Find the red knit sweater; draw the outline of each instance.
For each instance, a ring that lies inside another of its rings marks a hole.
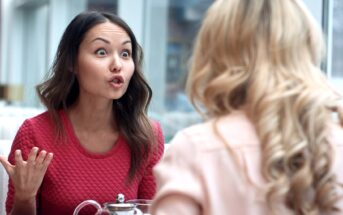
[[[75,134],[71,123],[65,113],[61,110],[60,115],[63,125],[66,129],[67,139],[67,143],[54,143],[54,134],[53,125],[47,112],[41,114],[33,118],[26,120],[20,128],[13,143],[9,159],[12,164],[14,163],[14,150],[21,149],[25,161],[32,147],[36,146],[49,152],[54,153],[54,157],[47,171],[37,196],[37,200],[38,214],[55,215],[63,215],[72,214],[76,206],[84,200],[91,199],[95,200],[101,204],[111,201],[115,201],[116,195],[120,193],[124,194],[126,200],[138,198],[151,199],[156,192],[156,186],[152,171],[153,166],[158,162],[163,153],[164,145],[163,136],[159,123],[154,127],[158,142],[158,147],[148,164],[142,167],[138,177],[131,184],[127,184],[126,181],[130,164],[130,152],[126,141],[121,135],[112,149],[104,154],[98,154],[90,153],[81,146],[79,141]],[[10,180],[6,205],[7,214],[11,209],[13,204],[14,188]],[[88,206],[81,210],[80,214],[95,214],[94,208]]]

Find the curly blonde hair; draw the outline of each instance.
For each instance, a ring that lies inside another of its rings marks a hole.
[[[340,186],[332,170],[333,158],[333,150],[328,140],[328,128],[332,118],[332,113],[340,110],[338,102],[341,98],[329,85],[319,66],[323,54],[324,46],[322,33],[312,17],[300,0],[216,0],[207,12],[196,41],[194,52],[191,62],[191,67],[187,82],[187,89],[190,100],[200,113],[209,118],[218,118],[244,106],[245,111],[254,124],[261,142],[262,162],[261,172],[268,183],[268,189],[266,198],[272,211],[278,211],[272,204],[279,199],[284,199],[286,205],[297,214],[318,214],[335,211],[335,206],[340,197],[335,193]],[[342,114],[338,115],[342,124]]]

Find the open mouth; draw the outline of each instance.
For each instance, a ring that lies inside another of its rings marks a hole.
[[[115,79],[110,82],[117,84],[121,83],[123,82],[119,79]]]
[[[122,77],[118,76],[114,77],[111,81],[111,83],[118,84],[122,84],[124,81]]]
[[[113,88],[120,88],[124,83],[124,79],[120,76],[116,76],[111,79],[110,83]]]

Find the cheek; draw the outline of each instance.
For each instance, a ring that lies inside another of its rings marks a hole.
[[[96,60],[91,57],[87,56],[82,57],[84,58],[79,58],[78,61],[78,71],[76,72],[80,73],[78,74],[87,77],[92,77],[94,78],[100,74],[101,74],[104,69],[104,65],[105,66],[107,62],[101,62]]]
[[[90,60],[84,59],[79,59],[78,62],[77,72],[76,74],[78,78],[79,82],[79,84],[83,87],[88,88],[92,86],[101,80],[101,66],[99,69],[99,65],[96,64],[96,62]]]
[[[133,62],[129,64],[127,68],[128,68],[126,73],[127,75],[127,79],[129,79],[130,80],[133,75],[135,68],[135,66]]]
[[[96,61],[95,63],[94,60],[87,58],[89,59],[85,58],[82,58],[78,60],[78,70],[79,74],[81,72],[87,73],[91,70],[97,67],[96,65]]]

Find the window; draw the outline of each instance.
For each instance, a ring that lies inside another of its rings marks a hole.
[[[343,26],[343,1],[339,0],[334,0],[333,2],[332,27],[332,70],[331,74],[333,79],[334,78],[343,79]]]
[[[342,60],[343,56],[343,1],[339,0],[332,0],[328,1],[324,0],[323,3],[325,7],[324,12],[323,18],[324,22],[324,28],[326,33],[327,43],[327,61],[326,70],[328,77],[332,83],[335,88],[343,95],[343,64]]]
[[[168,10],[167,52],[166,69],[166,86],[164,102],[167,111],[173,111],[190,112],[194,111],[187,99],[184,91],[187,73],[188,69],[187,65],[192,49],[194,40],[198,31],[204,14],[210,4],[211,4],[212,0],[208,0],[206,1],[171,1]]]
[[[116,0],[88,0],[87,5],[87,9],[90,10],[106,11],[107,12],[117,13],[118,9],[118,1]]]
[[[151,0],[145,2],[144,9],[143,38],[142,43],[145,54],[145,70],[147,79],[153,90],[153,99],[149,114],[151,117],[160,121],[164,132],[166,143],[172,138],[176,132],[183,128],[201,120],[199,114],[195,112],[192,106],[188,100],[185,93],[185,85],[188,68],[188,62],[192,49],[194,40],[205,12],[213,0]]]
[[[127,22],[135,34],[144,51],[144,73],[153,91],[153,99],[149,111],[149,116],[161,122],[167,142],[172,138],[177,131],[189,125],[201,121],[200,116],[194,111],[185,94],[185,85],[188,69],[188,62],[193,46],[194,40],[206,10],[214,0],[94,0],[61,1],[57,0],[32,0],[4,1],[0,0],[1,48],[0,60],[1,64],[0,83],[6,83],[23,85],[25,94],[21,106],[38,106],[39,102],[33,87],[40,82],[52,63],[62,34],[68,24],[75,15],[84,10],[96,10],[116,13]],[[343,92],[343,31],[343,0],[303,0],[320,25],[324,19],[324,28],[327,33],[328,45],[328,59],[324,68],[333,84]],[[35,56],[31,53],[40,53]]]

